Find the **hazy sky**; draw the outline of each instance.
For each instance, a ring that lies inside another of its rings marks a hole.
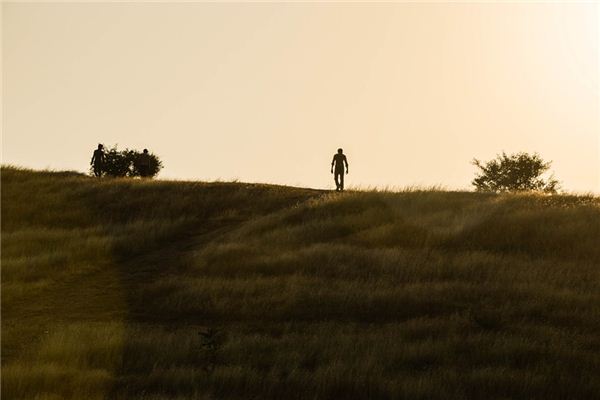
[[[266,182],[328,188],[333,186],[329,165],[336,148],[343,147],[351,164],[347,184],[365,186],[443,185],[449,188],[468,188],[474,173],[471,158],[489,159],[502,150],[537,152],[554,162],[553,169],[567,190],[600,191],[599,5],[592,3],[328,3],[126,3],[2,3],[2,161],[28,167],[87,171],[91,154],[98,142],[140,149],[146,147],[161,156],[165,166],[161,178]]]

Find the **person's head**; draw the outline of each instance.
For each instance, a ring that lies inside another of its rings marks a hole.
[[[144,154],[147,154],[148,152],[147,148],[146,150],[145,148],[143,151]]]
[[[98,149],[101,150],[103,149],[103,145],[102,144],[98,144]]]
[[[338,148],[337,152],[339,153],[337,154],[342,154],[343,153],[343,149],[342,148]]]

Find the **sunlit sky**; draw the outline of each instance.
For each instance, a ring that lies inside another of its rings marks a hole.
[[[2,163],[28,167],[87,171],[92,152],[98,143],[141,149],[146,147],[160,156],[165,166],[159,178],[264,182],[324,188],[334,187],[329,165],[336,148],[343,147],[350,163],[349,185],[361,187],[379,186],[442,185],[450,189],[468,189],[475,171],[470,162],[474,157],[485,160],[504,150],[538,152],[553,163],[553,170],[567,191],[600,191],[599,4],[583,3],[159,3],[130,2],[124,3],[2,3]]]

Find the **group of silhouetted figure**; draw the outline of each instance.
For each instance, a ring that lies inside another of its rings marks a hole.
[[[100,177],[106,170],[106,157],[104,152],[104,148],[102,144],[98,144],[97,150],[94,150],[92,158],[90,164],[92,166],[93,172],[96,177]],[[142,154],[136,159],[135,165],[139,172],[142,178],[150,176],[151,162],[150,155],[147,149],[144,149]]]
[[[339,148],[333,158],[331,164],[331,173],[334,174],[334,179],[336,186],[336,191],[344,191],[344,178],[345,174],[348,174],[348,163],[346,155],[343,153],[343,149]],[[97,177],[102,176],[105,168],[105,157],[103,145],[99,144],[96,150],[94,150],[90,164],[92,165],[94,174]],[[146,150],[145,148],[137,166],[141,177],[145,177],[149,176],[150,164],[150,159],[147,148]]]

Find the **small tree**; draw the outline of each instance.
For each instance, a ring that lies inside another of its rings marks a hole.
[[[104,152],[104,162],[102,165],[102,175],[113,177],[132,177],[141,176],[139,165],[139,161],[142,157],[142,152],[135,150],[126,149],[124,150],[118,150],[116,145]],[[149,162],[148,177],[150,178],[156,176],[163,166],[159,158],[153,153],[148,153]]]
[[[116,145],[104,152],[104,162],[102,165],[102,174],[111,177],[124,177],[130,175],[131,165],[131,151],[127,149],[119,151]]]
[[[548,193],[556,193],[559,188],[559,182],[555,179],[553,174],[546,179],[542,176],[550,169],[551,162],[545,162],[536,152],[532,155],[524,152],[508,155],[504,152],[494,159],[484,163],[476,159],[472,162],[479,170],[475,178],[472,182],[477,191],[490,192],[504,192],[537,191]]]

